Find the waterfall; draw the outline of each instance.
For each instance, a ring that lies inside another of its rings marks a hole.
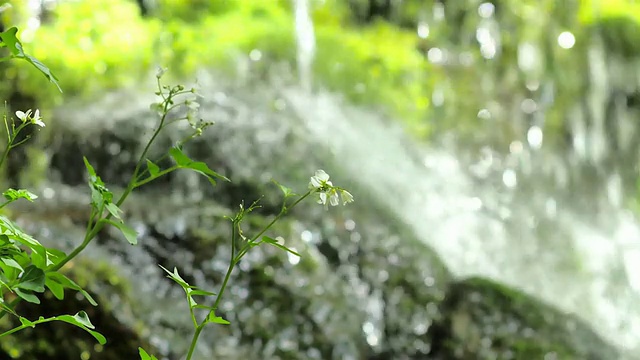
[[[300,84],[305,91],[310,91],[312,84],[312,68],[316,47],[314,29],[313,23],[310,15],[309,0],[293,0],[295,8],[295,31],[297,51],[297,64]]]

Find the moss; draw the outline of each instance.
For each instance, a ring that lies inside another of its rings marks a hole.
[[[431,330],[432,336],[445,340],[433,352],[442,358],[451,359],[465,359],[471,356],[478,359],[507,358],[517,359],[530,358],[541,358],[554,355],[559,359],[616,359],[619,355],[616,350],[605,342],[582,321],[571,315],[566,314],[517,290],[484,278],[469,278],[451,284],[443,304],[444,316]]]

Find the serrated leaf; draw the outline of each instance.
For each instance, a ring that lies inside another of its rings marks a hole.
[[[29,265],[25,270],[19,282],[15,287],[20,289],[29,290],[37,292],[44,292],[45,278],[45,274],[43,270],[38,268],[33,265]]]
[[[97,182],[96,183],[104,185],[97,175],[95,170],[86,157],[83,156],[83,160],[86,168],[89,174],[90,179],[89,179],[91,183]]]
[[[143,348],[139,347],[139,355],[141,360],[158,360],[155,356],[148,354]]]
[[[94,327],[89,320],[89,319],[85,311],[79,311],[75,316],[67,315],[63,315],[55,317],[55,319],[61,321],[69,323],[77,326],[88,332],[102,345],[106,344],[106,339],[103,335],[96,331],[92,330]]]
[[[120,215],[123,211],[115,204],[111,202],[107,203],[105,205],[106,208],[113,217],[121,221],[122,221],[122,219]]]
[[[161,265],[159,265],[164,271],[168,273],[168,277],[173,280],[185,289],[189,289],[191,287],[179,274],[177,270],[178,269],[174,267],[174,271],[172,272],[168,270]]]
[[[301,257],[301,255],[294,251],[280,244],[274,239],[267,236],[262,236],[262,241],[276,247],[280,249],[288,252],[299,257]]]
[[[194,161],[192,160],[186,155],[177,147],[172,147],[169,152],[170,155],[175,161],[178,166],[191,169],[207,177],[212,184],[215,185],[215,181],[214,178],[218,178],[227,181],[231,181],[223,175],[217,173],[209,168],[204,162]]]
[[[227,325],[231,323],[230,322],[222,318],[223,317],[216,316],[214,312],[212,310],[207,317],[206,321],[208,322],[206,323],[211,323]]]
[[[295,195],[291,189],[279,183],[275,180],[272,180],[272,182],[276,184],[280,189],[283,193],[285,198]]]
[[[212,292],[205,291],[200,289],[190,290],[189,294],[193,296],[215,296],[216,294]]]
[[[154,163],[148,159],[146,160],[147,164],[147,167],[149,171],[149,174],[153,177],[158,176],[156,175],[160,172],[160,168]]]
[[[13,290],[19,297],[28,302],[36,304],[40,304],[40,302],[39,298],[29,291],[24,291],[18,288],[14,288]]]
[[[22,198],[27,200],[31,202],[36,199],[38,198],[38,196],[24,189],[14,189],[10,188],[3,193],[3,196],[8,200],[13,201]]]
[[[137,243],[137,237],[138,235],[136,231],[123,223],[105,219],[100,220],[106,222],[119,229],[125,237],[128,242],[132,245],[136,245]]]

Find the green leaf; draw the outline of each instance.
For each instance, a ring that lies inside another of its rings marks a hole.
[[[105,219],[100,220],[106,222],[119,229],[125,237],[128,242],[132,245],[136,245],[137,243],[137,235],[138,235],[135,230],[129,227],[123,223]]]
[[[75,282],[64,275],[58,272],[48,272],[46,276],[56,281],[66,288],[78,291],[94,306],[98,305],[96,301],[92,297],[92,296],[83,289]]]
[[[81,324],[90,329],[94,329],[95,327],[90,321],[88,316],[86,312],[82,311],[81,311],[72,317],[77,321],[77,322]]]
[[[4,258],[0,258],[1,261],[6,265],[13,268],[20,270],[21,272],[24,271],[24,270],[20,264],[12,258],[6,258],[2,257]]]
[[[25,55],[21,44],[17,37],[18,28],[12,27],[1,33],[0,32],[0,37],[12,54],[14,56],[22,59]]]
[[[280,189],[283,193],[285,198],[295,195],[291,189],[279,183],[275,180],[272,180],[272,182],[276,184]]]
[[[14,291],[19,297],[28,302],[36,304],[40,304],[40,301],[37,296],[36,296],[29,291],[22,291],[22,290],[18,288],[13,288]]]
[[[192,296],[214,296],[217,294],[215,293],[206,291],[199,289],[195,289],[193,290],[192,290],[188,293]]]
[[[143,348],[139,347],[139,351],[140,359],[143,360],[158,360],[155,356],[151,355],[148,354]]]
[[[39,197],[36,195],[26,190],[22,189],[18,189],[18,190],[10,188],[11,189],[9,189],[3,193],[3,195],[7,200],[14,201],[18,199],[23,198],[31,202]]]
[[[51,70],[40,61],[31,55],[25,54],[25,59],[35,67],[52,83],[56,86],[61,93],[63,92],[58,82],[59,80],[51,71]]]
[[[33,328],[35,325],[32,321],[28,320],[28,319],[21,316],[19,316],[19,319],[22,325],[28,326]]]
[[[157,176],[160,171],[160,169],[158,166],[148,159],[146,160],[147,164],[147,167],[151,176],[152,177],[153,177]]]
[[[121,221],[122,221],[122,219],[120,215],[123,211],[115,204],[110,202],[106,204],[105,205],[106,208],[113,217]]]
[[[55,317],[55,320],[66,322],[77,326],[88,332],[102,345],[106,344],[106,338],[101,334],[96,331],[93,331],[94,327],[91,323],[86,312],[80,310],[75,316],[67,315],[63,315]]]
[[[16,287],[21,289],[34,291],[37,292],[44,292],[45,278],[45,274],[43,270],[38,268],[33,265],[29,265],[25,270],[19,282]]]
[[[62,92],[62,91],[57,81],[58,81],[57,77],[42,63],[33,56],[25,54],[22,45],[17,37],[18,28],[12,27],[1,33],[0,32],[0,37],[14,57],[23,59],[30,63],[40,71],[51,82]]]
[[[173,280],[185,289],[189,289],[191,287],[179,274],[177,270],[178,269],[174,267],[174,271],[172,272],[168,270],[161,265],[159,265],[163,270],[169,274],[167,277]]]
[[[299,257],[301,257],[301,255],[294,251],[280,244],[274,239],[267,236],[262,236],[262,241],[276,247],[280,249],[288,252]]]
[[[169,152],[170,156],[174,159],[178,166],[191,169],[207,177],[212,184],[215,185],[215,178],[221,179],[225,181],[231,181],[223,175],[217,173],[212,170],[203,162],[193,161],[187,156],[177,147],[172,147]]]
[[[45,285],[58,300],[63,300],[64,298],[64,286],[57,281],[53,278],[49,276],[49,273],[48,273],[45,280]]]
[[[211,311],[207,317],[206,322],[209,323],[221,324],[226,325],[230,324],[231,323],[221,317],[215,315],[214,311]]]

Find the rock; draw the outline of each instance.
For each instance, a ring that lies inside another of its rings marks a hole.
[[[440,340],[432,355],[438,359],[577,359],[593,360],[619,359],[620,355],[617,350],[600,338],[587,324],[571,315],[563,313],[554,308],[516,290],[483,278],[471,278],[451,283],[441,309],[444,317],[430,329],[431,338]]]

